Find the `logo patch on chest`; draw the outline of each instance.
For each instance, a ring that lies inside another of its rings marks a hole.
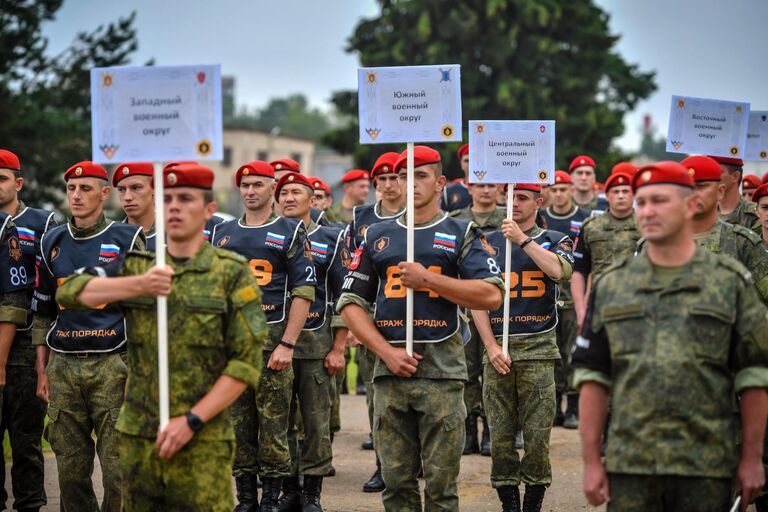
[[[450,252],[455,253],[456,243],[456,236],[439,232],[435,232],[433,243],[433,248],[444,250]]]
[[[265,244],[274,247],[281,249],[284,247],[285,241],[285,236],[270,232],[267,233],[265,240]]]
[[[311,251],[313,255],[318,257],[325,258],[327,255],[328,249],[328,245],[313,241],[311,241]]]
[[[33,246],[35,239],[35,234],[33,230],[26,228],[21,227],[17,227],[19,239],[22,245]]]
[[[226,235],[228,236],[225,236],[217,242],[217,246],[220,247],[222,247],[226,245],[230,240],[230,236]]]
[[[381,252],[385,250],[389,245],[389,238],[387,237],[382,237],[378,239],[377,239],[375,243],[374,244],[374,250],[377,252]]]
[[[119,257],[120,253],[120,247],[114,244],[101,244],[100,248],[99,257],[99,261],[109,262]]]

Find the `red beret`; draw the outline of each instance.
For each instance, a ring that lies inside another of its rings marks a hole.
[[[462,156],[469,153],[469,145],[465,143],[461,145],[457,151],[457,155],[459,159],[460,161],[462,157]]]
[[[762,183],[760,179],[755,175],[745,175],[742,181],[742,188],[756,188],[760,187]]]
[[[713,159],[709,157],[700,155],[688,157],[681,161],[681,165],[685,167],[693,178],[695,182],[717,181],[721,181],[721,172],[719,164]]]
[[[571,172],[576,168],[582,166],[589,166],[595,169],[596,165],[593,159],[586,155],[582,155],[575,157],[569,166],[569,172]]]
[[[642,166],[633,177],[632,184],[633,192],[646,185],[667,184],[673,184],[693,189],[695,185],[693,178],[687,168],[679,163],[671,161],[664,161]]]
[[[359,169],[353,169],[344,174],[342,178],[342,183],[348,183],[359,180],[370,180],[370,173],[367,171]]]
[[[212,190],[215,175],[211,169],[202,165],[195,163],[178,163],[169,169],[164,169],[164,188],[172,188],[187,187],[208,190]]]
[[[763,197],[768,196],[768,184],[764,184],[762,185],[756,189],[752,196],[752,201],[756,203],[758,202],[761,197]]]
[[[620,162],[613,166],[611,173],[612,174],[621,172],[630,175],[628,176],[633,176],[636,172],[638,168],[637,166],[631,163],[627,162]]]
[[[292,159],[288,158],[283,158],[270,162],[275,171],[287,171],[299,173],[301,172],[300,166],[298,162]]]
[[[440,153],[436,150],[427,146],[414,146],[414,168],[426,165],[440,163],[441,161]],[[401,153],[395,165],[395,172],[399,172],[400,168],[407,168],[407,150]]]
[[[573,183],[570,175],[562,170],[556,170],[555,177],[553,185],[571,184]]]
[[[112,185],[116,187],[118,182],[125,178],[138,175],[143,176],[152,177],[154,173],[154,167],[152,163],[146,162],[132,162],[130,163],[122,163],[117,166],[112,177]]]
[[[768,183],[768,173],[765,173],[762,178],[761,181],[763,184]]]
[[[64,174],[64,180],[66,183],[69,179],[91,177],[101,179],[108,181],[108,175],[105,169],[101,165],[88,161],[82,161],[69,168]]]
[[[21,168],[19,158],[13,153],[11,151],[0,149],[0,168],[9,169],[15,171],[21,171]]]
[[[594,190],[603,191],[605,190],[605,185],[602,183],[598,181],[596,181],[593,186],[593,188]]]
[[[610,175],[605,182],[604,189],[606,191],[615,186],[631,186],[632,179],[632,175],[624,172],[618,172]]]
[[[400,155],[399,153],[393,152],[388,152],[379,156],[374,165],[371,171],[371,178],[374,178],[380,174],[395,173],[395,165]]]
[[[314,191],[314,187],[312,183],[309,178],[299,173],[291,172],[281,177],[278,181],[275,190],[274,195],[275,199],[278,199],[282,187],[288,184],[294,184],[303,185],[309,188],[312,195]]]
[[[517,183],[514,188],[515,192],[520,191],[528,191],[540,193],[542,189],[540,184],[522,183]],[[505,183],[505,191],[508,191],[508,187]]]
[[[173,161],[166,163],[166,164],[163,169],[163,171],[165,171],[176,167],[180,165],[188,165],[190,164],[197,165],[197,161]]]
[[[328,195],[332,194],[330,187],[322,179],[318,178],[311,178],[312,185],[315,190],[320,190],[324,191]]]
[[[738,158],[734,158],[717,156],[710,156],[710,158],[714,160],[719,164],[730,165],[730,166],[743,167],[743,160]]]
[[[274,179],[275,175],[273,166],[269,163],[259,160],[255,160],[242,165],[237,171],[235,177],[235,185],[239,188],[242,176],[246,176],[250,175],[255,176],[261,176]]]

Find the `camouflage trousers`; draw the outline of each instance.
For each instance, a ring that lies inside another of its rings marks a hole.
[[[382,496],[385,511],[422,511],[422,506],[417,475],[422,467],[425,481],[425,511],[459,511],[457,482],[464,443],[466,411],[463,400],[464,383],[460,380],[384,377],[374,381],[375,395],[373,437],[382,466],[382,474],[386,487]]]
[[[345,380],[347,367],[351,358],[349,350],[345,350],[345,366],[344,371],[339,373],[334,376],[335,382],[335,391],[331,409],[330,428],[331,433],[338,433],[341,429],[340,400],[341,390],[346,384]]]
[[[266,365],[272,352],[264,352],[264,364],[257,389],[248,388],[232,405],[231,410],[236,438],[236,449],[233,470],[234,477],[258,474],[263,477],[274,478],[290,476],[291,458],[288,445],[288,434],[290,406],[294,373],[291,366],[279,372],[269,369]]]
[[[45,403],[36,396],[37,374],[33,367],[25,366],[6,366],[6,387],[0,391],[0,438],[8,431],[12,455],[11,476],[15,510],[37,509],[47,503],[44,485],[44,462],[41,443],[46,407]],[[8,496],[5,487],[5,470],[0,472],[0,510],[4,510]],[[3,444],[0,444],[0,460],[4,460]]]
[[[567,309],[558,308],[558,324],[556,328],[556,340],[560,355],[560,359],[555,366],[555,379],[556,391],[569,394],[578,392],[573,387],[573,370],[570,363],[571,352],[576,340],[578,325],[575,309],[571,308]]]
[[[56,458],[62,511],[88,512],[93,511],[120,511],[121,485],[118,455],[118,436],[115,425],[123,400],[127,370],[122,354],[110,354],[91,356],[84,358],[53,353],[47,368],[50,385],[50,403],[48,409],[48,438]],[[100,510],[93,488],[92,476],[96,451],[100,461],[104,491],[104,499]],[[92,436],[93,430],[96,434],[95,446]]]
[[[123,511],[128,512],[165,511],[189,511],[230,512],[233,507],[232,485],[230,476],[235,444],[231,441],[213,441],[199,440],[195,437],[169,460],[161,459],[155,446],[155,439],[120,434],[119,451],[123,485]]]
[[[464,347],[465,356],[468,376],[468,380],[465,384],[464,395],[464,401],[468,414],[485,416],[483,404],[482,387],[483,361],[484,347],[473,321],[469,323],[470,332],[470,340]]]
[[[608,512],[720,512],[729,510],[731,503],[731,481],[727,479],[688,477],[672,475],[638,475],[609,473],[610,500],[607,506]]]
[[[357,354],[358,371],[366,387],[366,402],[368,413],[369,427],[372,433],[373,422],[374,400],[373,374],[376,357],[375,353],[362,345],[356,346]]]
[[[514,362],[509,374],[501,375],[494,368],[486,356],[484,362],[484,400],[491,433],[491,483],[494,488],[508,485],[517,486],[522,482],[528,485],[549,485],[551,481],[551,467],[549,457],[550,434],[554,419],[555,409],[554,361],[528,361]],[[515,446],[515,436],[520,429],[523,433],[525,451],[521,461]]]
[[[328,473],[332,460],[332,453],[330,439],[330,420],[331,404],[335,394],[335,378],[329,375],[324,367],[324,360],[302,359],[293,359],[294,375],[289,424],[292,426],[300,424],[303,441],[299,442],[299,428],[291,428],[288,433],[288,439],[291,455],[291,476],[304,475],[324,476]]]

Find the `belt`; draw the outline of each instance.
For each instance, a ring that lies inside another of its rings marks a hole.
[[[61,352],[56,355],[62,354],[69,357],[73,357],[81,359],[100,357],[123,353],[120,351],[111,351],[109,352]]]

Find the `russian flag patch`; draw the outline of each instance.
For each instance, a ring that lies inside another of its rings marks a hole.
[[[582,226],[582,222],[571,220],[570,223],[570,229],[572,232],[579,233]]]
[[[311,244],[311,248],[312,252],[314,252],[320,255],[327,255],[328,249],[328,245],[317,242],[312,241]]]
[[[106,258],[117,258],[120,253],[120,247],[116,245],[112,244],[101,244],[99,256]]]
[[[283,246],[285,242],[285,236],[277,234],[271,232],[267,232],[266,238],[266,242],[267,242]]]
[[[435,232],[433,243],[437,245],[442,245],[447,247],[456,248],[456,236],[438,232]]]
[[[20,240],[34,241],[35,237],[34,231],[30,229],[17,226],[18,235]]]

